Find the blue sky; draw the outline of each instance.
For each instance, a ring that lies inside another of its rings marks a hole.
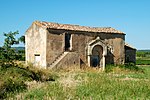
[[[0,46],[2,46],[4,38],[3,36],[3,32],[15,31],[18,30],[20,34],[18,36],[24,35],[25,32],[32,23],[33,21],[37,20],[42,21],[55,22],[67,24],[76,24],[85,26],[98,27],[112,27],[117,29],[126,33],[126,42],[130,44],[138,49],[150,49],[150,44],[149,46],[150,40],[150,0],[0,0]],[[22,43],[21,45],[18,46],[22,46]]]

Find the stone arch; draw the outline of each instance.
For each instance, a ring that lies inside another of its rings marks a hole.
[[[102,56],[102,57],[99,61],[99,66],[104,68],[103,69],[104,71],[105,65],[105,57],[107,54],[107,47],[105,43],[104,44],[104,40],[103,42],[98,36],[96,39],[89,42],[88,45],[88,54],[87,52],[88,60],[88,65],[91,66],[92,66],[92,64],[91,60],[94,55],[93,54],[93,50],[95,49],[99,49],[99,52],[102,52],[101,56],[100,54],[99,57]]]

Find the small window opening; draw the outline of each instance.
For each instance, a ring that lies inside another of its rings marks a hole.
[[[35,64],[39,64],[41,59],[40,58],[40,54],[35,54],[34,56],[34,60]]]

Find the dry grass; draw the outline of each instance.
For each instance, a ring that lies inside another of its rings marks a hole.
[[[64,87],[69,88],[67,87],[72,88],[74,88],[83,81],[79,80],[76,80],[74,77],[78,74],[74,73],[70,73],[72,74],[68,73],[64,75],[62,75],[62,77],[58,80],[60,84]]]
[[[28,90],[23,92],[16,95],[13,99],[24,99],[43,100],[41,99],[48,100],[67,100],[69,99],[76,100],[85,99],[83,100],[89,99],[93,100],[104,99],[112,99],[110,100],[122,99],[126,100],[127,99],[149,99],[150,97],[150,88],[149,84],[150,80],[149,78],[150,76],[149,71],[150,73],[150,68],[147,67],[145,68],[146,72],[144,73],[139,72],[135,71],[125,70],[124,68],[114,67],[111,72],[108,73],[102,72],[102,70],[98,68],[88,68],[90,67],[84,68],[82,67],[81,69],[74,66],[73,67],[69,67],[66,69],[61,70],[54,72],[57,73],[58,77],[55,81],[51,82],[36,82],[34,81],[25,83],[28,85]]]

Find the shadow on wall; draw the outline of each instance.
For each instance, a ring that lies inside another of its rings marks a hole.
[[[114,64],[114,56],[110,50],[108,50],[107,53],[106,60],[106,64]]]

